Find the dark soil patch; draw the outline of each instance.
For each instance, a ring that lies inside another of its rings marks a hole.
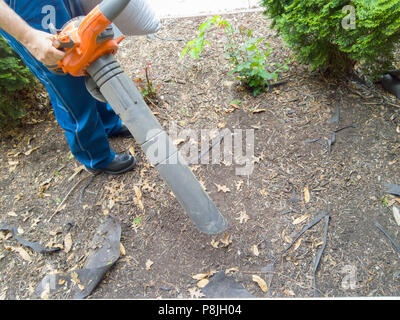
[[[195,33],[203,18],[165,20],[165,28],[157,35],[162,38],[185,39],[180,41],[136,37],[125,40],[118,55],[124,69],[135,80],[149,61],[152,65],[150,76],[157,90],[159,103],[150,106],[166,129],[174,121],[179,128],[204,129],[253,129],[255,138],[254,170],[250,176],[236,176],[237,165],[192,165],[194,173],[202,182],[229,224],[227,234],[232,242],[223,246],[224,235],[208,236],[198,231],[153,168],[149,166],[134,139],[112,139],[111,144],[116,152],[127,152],[133,146],[139,163],[136,170],[121,176],[98,175],[87,185],[90,180],[82,181],[65,202],[66,206],[47,223],[59,204],[77,182],[88,174],[85,170],[72,177],[79,164],[71,156],[62,131],[50,113],[50,120],[17,129],[1,140],[0,171],[0,222],[23,228],[24,237],[46,244],[62,244],[66,233],[71,233],[73,244],[72,251],[41,255],[26,249],[33,261],[29,263],[9,247],[20,246],[6,233],[2,233],[0,248],[0,297],[11,299],[36,298],[33,289],[49,271],[66,271],[83,265],[88,244],[105,214],[112,214],[120,220],[122,227],[122,243],[126,252],[109,272],[90,298],[190,298],[197,281],[191,277],[196,274],[238,268],[231,275],[256,297],[310,297],[314,296],[313,273],[314,261],[323,241],[323,222],[318,224],[305,233],[293,247],[276,261],[272,282],[264,268],[272,262],[302,228],[323,210],[330,215],[327,243],[317,274],[317,285],[321,296],[400,296],[400,256],[373,223],[378,220],[396,240],[400,241],[399,227],[395,222],[391,210],[383,205],[384,183],[400,183],[400,136],[396,129],[400,124],[400,114],[397,102],[378,89],[372,89],[350,79],[330,80],[296,63],[291,63],[287,73],[288,83],[254,98],[229,77],[223,54],[223,39],[214,32],[210,33],[212,47],[207,48],[201,60],[177,62],[179,53]],[[291,55],[260,13],[229,15],[231,23],[245,24],[267,38],[274,49],[271,59],[282,62]],[[268,293],[263,293],[251,275],[258,275],[270,284]],[[338,132],[330,153],[327,142],[334,130],[351,125],[355,126]],[[140,188],[143,194],[144,211],[137,204],[134,186]],[[340,123],[329,123],[336,110],[336,103],[340,106]],[[238,110],[230,105],[234,99],[243,101]],[[216,184],[230,188],[229,192],[218,191]],[[311,200],[305,202],[304,191],[308,188]],[[254,244],[258,247],[259,255],[254,255]],[[148,259],[154,263],[145,270]],[[266,111],[254,113],[258,108]]]

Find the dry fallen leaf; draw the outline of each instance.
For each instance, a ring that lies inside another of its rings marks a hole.
[[[218,123],[217,127],[220,129],[222,129],[226,127],[226,123],[224,122],[220,122],[222,123]]]
[[[211,241],[211,245],[215,248],[219,248],[219,241],[215,241],[213,238]]]
[[[219,192],[221,191],[225,193],[230,192],[232,191],[227,187],[223,185],[223,186],[220,185],[215,183],[216,187],[217,187],[217,191]]]
[[[72,272],[71,275],[71,279],[78,287],[82,292],[85,288],[83,284],[82,286],[80,279],[78,278],[78,274],[76,272]]]
[[[135,202],[139,207],[143,212],[144,210],[144,206],[142,200],[142,193],[139,187],[138,186],[134,186],[134,189],[136,197]]]
[[[253,245],[251,248],[251,251],[253,255],[258,256],[259,256],[259,252],[258,247],[257,245]]]
[[[305,221],[309,216],[308,214],[305,214],[295,219],[292,223],[294,225],[295,225],[299,224]]]
[[[240,190],[243,183],[243,180],[241,180],[235,183],[236,187],[236,190],[239,191]]]
[[[268,287],[266,283],[262,278],[257,275],[252,275],[252,280],[258,284],[262,291],[266,293],[267,291],[268,293]]]
[[[223,245],[222,247],[226,247],[230,245],[232,242],[232,240],[230,236],[226,233],[225,234],[223,239],[220,239],[220,240]]]
[[[197,274],[191,277],[194,279],[197,280],[201,280],[206,278],[216,273],[216,271],[215,270],[211,270],[211,271],[207,273],[203,273]]]
[[[29,150],[24,153],[27,157],[28,156],[33,152],[39,148],[40,147],[36,147],[34,148],[33,148]]]
[[[300,239],[296,241],[294,245],[293,250],[294,251],[298,249],[302,241],[301,237]]]
[[[7,240],[11,238],[12,236],[12,232],[1,231],[0,234],[0,239],[3,240]]]
[[[21,247],[11,247],[11,250],[18,253],[25,261],[32,262],[32,260],[30,256],[26,250]]]
[[[304,189],[304,197],[305,203],[308,203],[310,201],[310,197],[309,188],[306,186]]]
[[[207,188],[205,182],[201,179],[199,179],[199,181],[201,185],[205,192],[206,190],[207,192]]]
[[[287,289],[285,290],[284,291],[285,295],[289,296],[293,296],[291,297],[295,296],[295,294],[291,289]]]
[[[152,262],[149,258],[146,262],[146,269],[148,272],[153,264],[153,260]]]
[[[69,253],[72,247],[72,237],[70,233],[68,233],[64,238],[64,251],[67,253]]]
[[[266,111],[266,109],[256,109],[251,112],[254,114],[261,113]]]
[[[239,213],[239,217],[237,218],[235,218],[235,220],[239,220],[240,225],[241,224],[245,223],[249,220],[249,216],[244,212],[242,211]]]
[[[316,248],[324,244],[324,241],[321,241],[316,244],[315,245]]]
[[[174,140],[173,144],[174,143],[177,147],[178,146],[186,141],[184,140],[186,139],[181,139],[183,138]]]
[[[204,297],[205,295],[198,289],[200,288],[192,287],[194,288],[190,288],[188,289],[190,296],[190,298],[194,299]]]
[[[204,288],[209,282],[209,280],[207,279],[203,279],[197,282],[197,286],[200,288]]]
[[[126,251],[125,248],[121,242],[120,244],[120,254],[121,256],[125,256],[126,255]]]
[[[133,146],[132,146],[130,147],[129,148],[129,152],[134,158],[135,156],[135,150]]]
[[[46,195],[44,194],[46,190],[50,187],[50,183],[52,179],[52,176],[51,178],[43,182],[40,186],[38,194],[38,197],[42,198]]]
[[[393,212],[394,218],[398,226],[400,226],[400,213],[399,209],[395,206],[393,206]]]
[[[191,277],[194,279],[197,280],[201,280],[208,277],[208,274],[206,273],[200,273],[202,274],[197,274]]]

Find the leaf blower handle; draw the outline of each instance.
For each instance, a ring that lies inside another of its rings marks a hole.
[[[104,0],[99,4],[99,8],[102,13],[108,20],[113,21],[125,8],[131,0]]]
[[[118,45],[122,38],[114,39],[107,34],[103,37],[100,36],[120,13],[124,10],[131,0],[104,0],[100,4],[93,9],[84,17],[78,17],[71,20],[64,26],[60,33],[54,36],[53,45],[56,49],[64,50],[66,54],[63,60],[59,61],[57,66],[47,66],[51,71],[58,74],[68,73],[74,76],[85,76],[87,67],[100,57],[110,53],[115,54],[118,49]]]

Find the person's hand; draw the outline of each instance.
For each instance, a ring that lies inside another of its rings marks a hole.
[[[34,57],[45,65],[48,66],[52,66],[57,65],[58,61],[63,59],[65,53],[53,47],[52,43],[53,35],[36,29],[32,29],[26,36],[23,42],[25,46]]]

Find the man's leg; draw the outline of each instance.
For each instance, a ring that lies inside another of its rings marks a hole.
[[[96,105],[98,113],[100,117],[104,127],[106,133],[109,137],[114,135],[118,133],[121,128],[122,123],[119,117],[113,110],[111,106],[107,103],[103,103],[99,101],[98,101]]]
[[[58,77],[50,75],[48,84],[46,84],[57,120],[60,125],[65,131],[66,137],[72,153],[76,159],[89,168],[98,169],[107,167],[111,163],[115,156],[115,154],[110,148],[105,128],[97,109],[97,101],[92,98],[86,89],[83,78],[76,78],[69,76]]]

